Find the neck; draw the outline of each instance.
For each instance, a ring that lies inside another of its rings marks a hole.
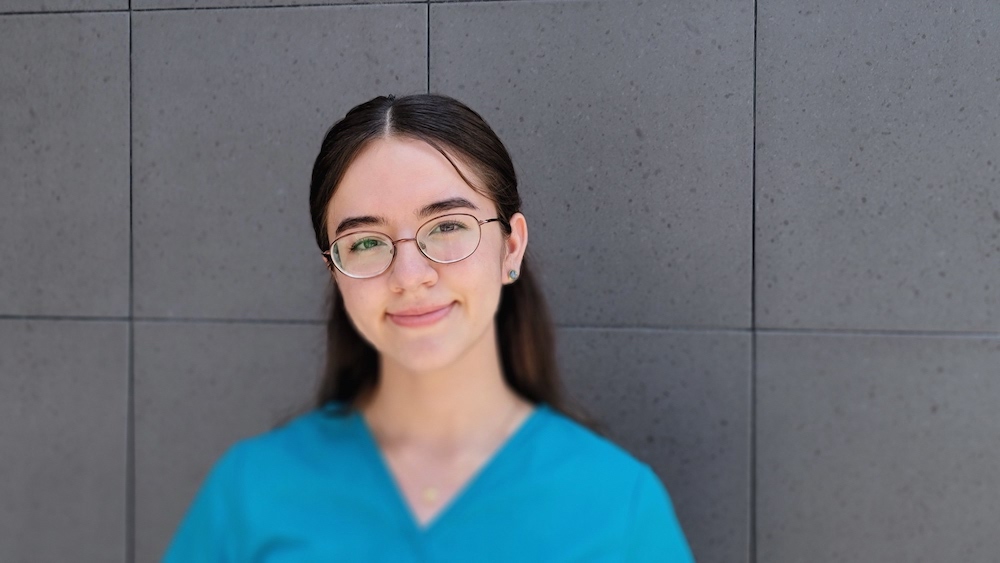
[[[504,380],[496,344],[479,354],[474,353],[444,368],[428,372],[413,372],[384,356],[381,363],[379,383],[371,397],[360,409],[384,447],[418,445],[440,451],[454,451],[486,439],[485,434],[497,432],[498,425],[513,423],[530,410],[530,405],[510,389]]]

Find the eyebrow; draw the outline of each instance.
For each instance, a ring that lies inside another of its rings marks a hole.
[[[344,219],[338,226],[335,234],[338,235],[344,231],[358,227],[369,226],[383,226],[387,224],[387,222],[385,218],[377,216],[361,216],[357,217],[352,217]]]
[[[478,207],[468,200],[461,197],[455,197],[426,205],[419,211],[418,216],[424,218],[432,215],[451,210],[461,208],[466,208],[478,211]]]
[[[470,201],[464,198],[459,197],[455,197],[426,205],[416,213],[418,217],[423,218],[450,210],[464,208],[475,210],[480,209]],[[344,231],[358,227],[379,226],[384,226],[389,223],[383,216],[366,216],[349,217],[340,222],[336,230],[336,236]]]

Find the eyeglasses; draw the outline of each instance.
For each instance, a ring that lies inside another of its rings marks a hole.
[[[330,264],[347,276],[360,279],[375,277],[387,270],[394,259],[396,245],[402,242],[415,241],[420,252],[431,261],[442,264],[450,264],[466,259],[476,251],[481,239],[481,226],[488,223],[499,222],[499,218],[480,220],[470,214],[450,214],[431,219],[419,227],[414,238],[392,239],[383,233],[372,231],[363,231],[346,234],[334,240],[329,251],[322,253]]]

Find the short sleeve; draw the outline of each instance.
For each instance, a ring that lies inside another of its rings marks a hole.
[[[627,562],[694,563],[694,558],[675,514],[671,501],[665,489],[656,475],[647,465],[643,464],[634,489],[632,501],[632,515]]]
[[[239,486],[241,465],[239,444],[230,448],[215,464],[204,481],[177,530],[163,558],[163,563],[218,562],[235,561],[234,548],[238,544],[239,524],[241,514]]]

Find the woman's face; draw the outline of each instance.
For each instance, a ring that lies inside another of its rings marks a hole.
[[[517,214],[511,220],[512,234],[506,238],[498,221],[482,225],[481,244],[469,258],[450,264],[438,264],[424,257],[412,241],[397,243],[394,260],[386,271],[372,278],[355,279],[335,270],[335,280],[354,326],[382,355],[383,368],[393,366],[417,373],[443,369],[465,359],[496,359],[494,320],[502,285],[509,282],[508,271],[518,270],[528,237],[523,216]],[[347,170],[326,211],[329,240],[357,231],[379,231],[394,240],[414,237],[418,228],[431,218],[450,213],[463,213],[475,216],[480,221],[497,217],[494,203],[468,186],[442,154],[423,141],[396,137],[373,141],[359,154]],[[454,158],[469,181],[478,182],[479,178]]]

